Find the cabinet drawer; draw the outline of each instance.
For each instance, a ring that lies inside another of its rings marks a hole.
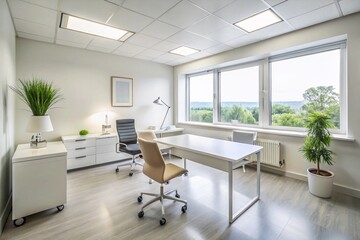
[[[116,143],[114,143],[110,145],[101,145],[96,147],[96,153],[116,153]]]
[[[77,148],[90,147],[94,147],[95,145],[95,139],[93,138],[89,139],[83,138],[85,139],[77,139],[64,141],[65,146],[67,150],[75,149]]]
[[[131,155],[129,155],[125,153],[107,152],[109,153],[104,153],[96,154],[96,162],[97,164],[109,162],[120,160],[124,159],[131,158]]]
[[[95,147],[79,147],[74,149],[68,150],[67,158],[74,158],[84,156],[95,155],[96,149]]]
[[[95,163],[95,155],[90,155],[92,156],[81,156],[72,158],[68,158],[67,161],[67,169],[73,169],[87,166],[94,165]]]
[[[110,136],[108,137],[104,137],[96,139],[96,146],[111,145],[115,145],[117,141],[117,137],[115,136]]]

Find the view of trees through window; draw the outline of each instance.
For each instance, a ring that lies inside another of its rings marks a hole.
[[[288,127],[305,127],[307,117],[309,113],[319,111],[327,113],[332,119],[335,128],[340,129],[340,58],[340,49],[333,49],[326,51],[320,51],[315,53],[281,59],[269,60],[269,80],[271,83],[269,88],[270,96],[268,100],[270,117],[268,125]],[[259,98],[261,100],[259,82],[261,81],[260,77],[259,66],[255,66],[234,68],[235,69],[214,71],[214,74],[218,74],[218,81],[215,86],[218,86],[219,97],[214,101],[219,103],[218,122],[224,122],[244,124],[257,125],[262,121],[259,117]],[[213,99],[214,94],[214,81],[213,72],[199,76],[190,76],[189,81],[190,90],[189,93],[190,115],[189,120],[192,121],[213,123],[214,119]]]

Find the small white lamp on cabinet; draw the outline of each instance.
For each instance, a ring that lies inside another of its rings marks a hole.
[[[47,142],[44,138],[43,140],[41,133],[44,132],[49,132],[53,131],[53,127],[49,115],[44,115],[46,116],[31,116],[28,123],[27,130],[29,132],[34,134],[31,139],[30,143],[30,147],[33,148],[42,148],[46,147],[47,143]]]

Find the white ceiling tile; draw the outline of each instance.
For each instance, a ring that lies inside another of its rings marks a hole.
[[[117,6],[121,6],[123,4],[124,0],[103,0],[113,4]]]
[[[98,47],[107,49],[112,50],[113,50],[119,47],[122,43],[118,41],[110,39],[103,38],[99,37],[96,37],[90,42],[89,47]]]
[[[128,56],[134,56],[145,50],[146,50],[146,48],[139,46],[135,45],[125,42],[118,48],[113,52],[114,54]]]
[[[149,48],[150,47],[151,47],[162,40],[148,36],[145,35],[140,33],[137,33],[134,35],[126,41],[126,42],[140,46]]]
[[[187,43],[186,46],[189,47],[199,50],[203,50],[216,45],[219,44],[218,42],[208,39],[200,37],[199,38],[193,41]]]
[[[178,4],[173,8],[171,9],[158,19],[162,21],[177,26],[181,28],[185,28],[200,20],[208,15],[209,14],[205,11],[185,0],[184,0]]]
[[[211,53],[207,51],[203,51],[199,52],[189,55],[188,58],[195,59],[200,59],[206,57],[207,57],[213,54],[214,53]]]
[[[214,14],[224,19],[230,23],[232,24],[249,17],[255,14],[265,10],[269,7],[260,0],[254,0],[250,1],[246,0],[237,0],[218,11],[217,10]]]
[[[192,2],[202,8],[212,13],[224,7],[234,1],[235,0],[211,0],[213,1],[205,0],[189,0]]]
[[[183,45],[181,44],[179,44],[166,41],[161,41],[163,42],[160,42],[156,44],[152,47],[153,49],[165,52],[168,52],[177,48]]]
[[[79,17],[98,22],[105,23],[110,17],[119,7],[103,0],[61,0],[61,6],[60,11]]]
[[[274,6],[284,2],[289,0],[265,0],[270,6]]]
[[[249,35],[255,38],[261,39],[265,39],[283,34],[287,32],[290,32],[294,30],[294,28],[288,25],[286,22],[282,21],[283,22],[276,23],[272,25],[266,27],[253,32],[250,34]]]
[[[93,45],[88,45],[86,49],[95,51],[107,53],[110,53],[114,50],[107,48],[101,47]]]
[[[156,58],[153,59],[157,62],[159,62],[165,63],[181,58],[181,56],[179,55],[168,53],[166,53]]]
[[[56,26],[57,15],[57,11],[46,8],[21,1],[17,0],[10,0],[12,1],[8,1],[12,16],[12,17],[29,21],[54,27]]]
[[[187,28],[186,30],[193,33],[201,35],[205,35],[211,32],[215,32],[217,29],[222,28],[229,26],[229,23],[228,23],[217,17],[212,15],[209,15],[209,16],[205,18],[193,25]]]
[[[152,59],[160,56],[164,54],[166,52],[160,51],[149,49],[143,51],[137,55],[135,56],[138,57],[143,57],[150,58]]]
[[[317,1],[311,0],[300,0],[302,1],[296,0],[289,0],[287,1],[282,3],[274,7],[275,10],[280,14],[282,18],[287,19],[288,19],[307,13],[330,4],[334,2],[334,0],[315,0]]]
[[[135,32],[139,32],[140,31],[151,23],[154,19],[134,12],[123,8],[120,8],[111,18],[108,23],[111,25],[118,27],[122,29]]]
[[[53,43],[54,42],[54,38],[50,38],[37,35],[20,32],[17,32],[18,37],[30,39],[38,41]]]
[[[169,9],[179,2],[181,0],[145,0],[147,1],[141,0],[126,0],[123,4],[122,6],[124,7],[143,14],[153,18],[157,18],[167,11]]]
[[[159,39],[165,39],[169,37],[177,32],[179,32],[181,29],[177,27],[158,21],[155,21],[140,32],[149,36],[155,37]]]
[[[192,33],[185,31],[181,31],[168,38],[167,41],[168,41],[179,44],[184,45],[192,41],[194,41],[200,39],[201,37]]]
[[[334,3],[325,7],[320,8],[311,12],[304,14],[294,18],[289,19],[288,22],[293,26],[298,29],[312,25],[318,23],[330,20],[339,17],[339,13]]]
[[[68,46],[79,48],[86,48],[87,44],[82,43],[78,43],[64,40],[58,39],[56,40],[56,44]]]
[[[347,15],[356,12],[360,11],[360,1],[358,0],[341,0],[339,3],[342,11],[344,15]]]
[[[54,38],[55,36],[55,29],[52,27],[46,25],[40,24],[35,23],[26,21],[21,19],[14,19],[14,23],[15,25],[16,31],[37,35],[49,38]]]
[[[22,0],[24,1],[32,4],[37,5],[48,8],[55,10],[57,10],[58,4],[58,0]]]
[[[81,46],[85,45],[86,46],[88,45],[90,41],[94,39],[95,36],[79,32],[65,29],[58,28],[57,31],[57,40],[61,40],[70,42],[77,43],[81,44]]]
[[[221,42],[226,42],[239,37],[245,35],[245,32],[234,26],[229,26],[221,29],[217,29],[217,30],[206,35],[205,36],[211,39]]]
[[[246,35],[240,37],[226,42],[226,45],[228,45],[234,48],[235,48],[247,45],[261,40],[261,38],[256,37],[250,34],[246,34]]]

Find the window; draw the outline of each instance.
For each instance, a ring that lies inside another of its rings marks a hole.
[[[261,61],[216,69],[208,72],[187,75],[187,120],[191,121],[222,124],[232,124],[265,128],[298,131],[303,131],[308,114],[317,111],[325,112],[332,118],[334,126],[333,132],[346,133],[346,116],[347,112],[346,97],[346,42],[342,41],[325,45],[282,54],[263,59]]]
[[[259,66],[252,66],[250,67],[245,67],[221,71],[219,72],[220,92],[220,122],[230,122],[233,124],[243,123],[241,124],[258,124],[259,108]]]
[[[189,98],[188,102],[189,102],[188,120],[196,122],[206,122],[210,123],[213,122],[213,73],[212,72],[208,73],[200,74],[193,75],[188,77],[187,82],[188,80],[188,94]]]
[[[334,49],[319,49],[319,52],[311,51],[309,55],[308,53],[277,59],[270,60],[271,96],[271,125],[276,126],[301,127],[305,127],[305,122],[308,114],[317,111],[325,112],[331,117],[335,128],[340,130],[340,100],[341,96],[340,92],[341,74],[341,49],[337,47]]]

